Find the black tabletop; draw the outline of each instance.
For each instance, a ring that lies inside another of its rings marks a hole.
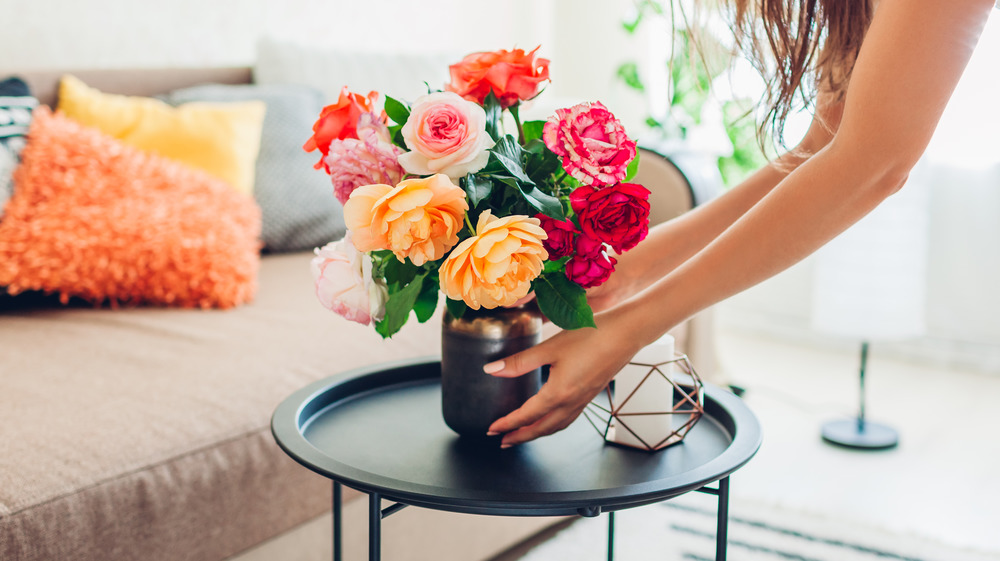
[[[564,431],[502,451],[497,440],[471,440],[459,437],[445,425],[440,412],[440,362],[436,359],[423,359],[356,370],[316,382],[292,395],[279,405],[272,419],[272,431],[279,445],[293,458],[310,469],[353,488],[412,505],[469,513],[505,515],[570,515],[585,509],[608,511],[642,505],[680,495],[727,476],[750,460],[762,442],[759,423],[742,401],[724,390],[705,386],[705,415],[690,431],[683,442],[654,453],[606,444],[594,428],[582,417]]]

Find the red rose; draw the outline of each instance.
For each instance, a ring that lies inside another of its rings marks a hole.
[[[624,180],[627,174],[627,167],[636,155],[636,143],[629,138],[619,120],[599,102],[581,104],[565,109],[557,109],[555,115],[550,117],[543,127],[543,141],[551,151],[562,158],[562,165],[568,174],[587,185],[611,185]]]
[[[612,273],[617,262],[615,258],[602,251],[593,256],[586,256],[578,254],[567,262],[565,272],[569,279],[584,288],[590,288],[604,283]]]
[[[323,108],[320,116],[313,126],[314,135],[304,144],[303,149],[308,152],[319,149],[323,157],[314,167],[318,169],[324,165],[323,160],[328,153],[331,142],[335,140],[343,140],[348,138],[357,139],[357,125],[361,114],[373,112],[373,102],[377,99],[378,93],[373,91],[368,94],[367,98],[349,91],[346,86],[341,91],[337,102]]]
[[[628,183],[622,183],[598,189],[588,186],[583,186],[575,190],[570,196],[571,205],[578,218],[583,234],[609,244],[618,253],[631,249],[646,237],[648,231],[650,207],[648,201],[649,191],[641,185]]]
[[[450,66],[451,81],[445,88],[481,105],[491,90],[504,108],[512,106],[520,100],[527,100],[537,95],[541,82],[549,79],[549,60],[535,57],[537,48],[526,54],[521,48],[511,51],[501,50],[494,52],[479,52],[468,55],[460,62]]]
[[[574,250],[574,236],[579,232],[571,220],[559,221],[543,214],[536,214],[534,217],[540,220],[540,226],[546,231],[548,238],[542,242],[551,259],[557,259],[572,254]]]

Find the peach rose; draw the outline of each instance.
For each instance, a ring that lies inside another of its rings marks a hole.
[[[372,259],[355,248],[348,233],[343,240],[330,243],[316,251],[316,255],[311,262],[311,270],[315,284],[317,297],[324,306],[349,320],[366,325],[383,318],[388,294],[385,284],[372,276]]]
[[[455,180],[482,169],[487,163],[489,158],[488,150],[496,144],[486,131],[486,114],[482,107],[451,92],[437,92],[422,96],[413,103],[410,115],[401,131],[406,145],[411,151],[399,156],[398,161],[407,172],[415,175],[444,174]]]
[[[528,294],[532,280],[538,277],[548,256],[542,242],[548,237],[536,218],[520,215],[496,218],[487,210],[480,215],[476,230],[476,235],[465,240],[445,259],[440,268],[440,286],[443,293],[454,300],[462,300],[473,309],[485,308],[490,309],[500,306],[510,306]]]
[[[465,191],[456,185],[445,175],[439,174],[426,178],[415,178],[402,181],[395,187],[382,184],[368,185],[357,188],[344,206],[345,223],[353,235],[354,245],[361,251],[387,249],[392,251],[401,262],[408,257],[418,266],[441,258],[458,243],[458,233],[463,226],[464,215],[468,208]]]

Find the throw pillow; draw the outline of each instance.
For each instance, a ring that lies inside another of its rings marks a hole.
[[[13,190],[12,174],[18,163],[19,154],[25,143],[24,137],[31,122],[31,113],[38,101],[31,96],[29,88],[24,81],[16,77],[10,77],[0,82],[0,218],[3,214],[3,209]]]
[[[195,102],[232,102],[254,100],[263,101],[267,107],[256,170],[254,196],[262,211],[262,238],[267,250],[277,252],[311,249],[341,238],[346,230],[343,218],[343,209],[334,196],[329,177],[321,170],[314,169],[315,155],[305,152],[302,147],[323,107],[322,93],[313,88],[289,84],[273,84],[263,85],[247,84],[243,85],[202,85],[175,91],[163,97],[169,104],[180,105]]]
[[[94,127],[128,144],[184,163],[222,179],[243,193],[251,193],[253,188],[254,166],[258,154],[265,107],[261,101],[250,101],[236,104],[194,103],[176,108],[154,98],[108,94],[89,87],[75,77],[67,76],[60,81],[58,110],[84,125]]]
[[[21,164],[15,174],[18,187],[7,206],[7,215],[0,225],[0,283],[12,295],[26,290],[58,293],[64,302],[75,296],[95,302],[191,307],[231,307],[250,300],[255,291],[258,266],[259,210],[250,197],[234,191],[224,182],[176,162],[130,147],[96,130],[42,108],[36,111]]]

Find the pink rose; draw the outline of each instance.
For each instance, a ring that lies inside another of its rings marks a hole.
[[[575,225],[570,220],[560,221],[554,219],[546,215],[538,213],[534,217],[540,220],[540,226],[544,229],[548,236],[543,242],[544,248],[548,251],[550,259],[558,259],[573,253],[573,243],[574,237],[578,231]]]
[[[311,270],[315,283],[317,297],[324,306],[349,320],[366,325],[381,320],[385,312],[385,304],[388,298],[387,288],[382,282],[372,277],[372,262],[369,256],[358,251],[352,243],[349,232],[342,240],[330,243],[316,251],[316,255],[311,262]]]
[[[342,204],[346,203],[354,189],[362,185],[377,184],[395,184],[402,180],[405,172],[398,162],[398,156],[404,152],[390,142],[387,128],[374,113],[363,113],[357,124],[358,139],[351,138],[331,141],[327,154],[322,161],[330,175],[336,197]]]
[[[486,132],[486,114],[482,107],[452,92],[438,92],[421,96],[413,104],[409,118],[402,128],[403,139],[410,151],[399,156],[399,162],[408,173],[419,175],[444,174],[455,180],[482,169],[488,161],[489,156],[488,149],[494,146],[494,141]]]
[[[626,134],[620,121],[599,102],[580,104],[567,109],[556,109],[556,115],[549,118],[543,128],[543,141],[550,150],[561,157],[564,168],[570,175],[587,185],[609,185],[621,182],[626,178],[628,165],[636,156],[636,144]]]
[[[611,257],[604,251],[600,251],[591,256],[580,254],[576,255],[567,262],[565,271],[567,278],[584,288],[590,288],[604,283],[613,272],[617,262],[615,258]]]
[[[578,218],[582,231],[588,236],[609,244],[619,253],[631,249],[646,237],[648,233],[650,205],[648,201],[649,191],[641,185],[629,183],[621,183],[597,189],[590,186],[582,186],[573,191],[570,196],[571,205]]]

